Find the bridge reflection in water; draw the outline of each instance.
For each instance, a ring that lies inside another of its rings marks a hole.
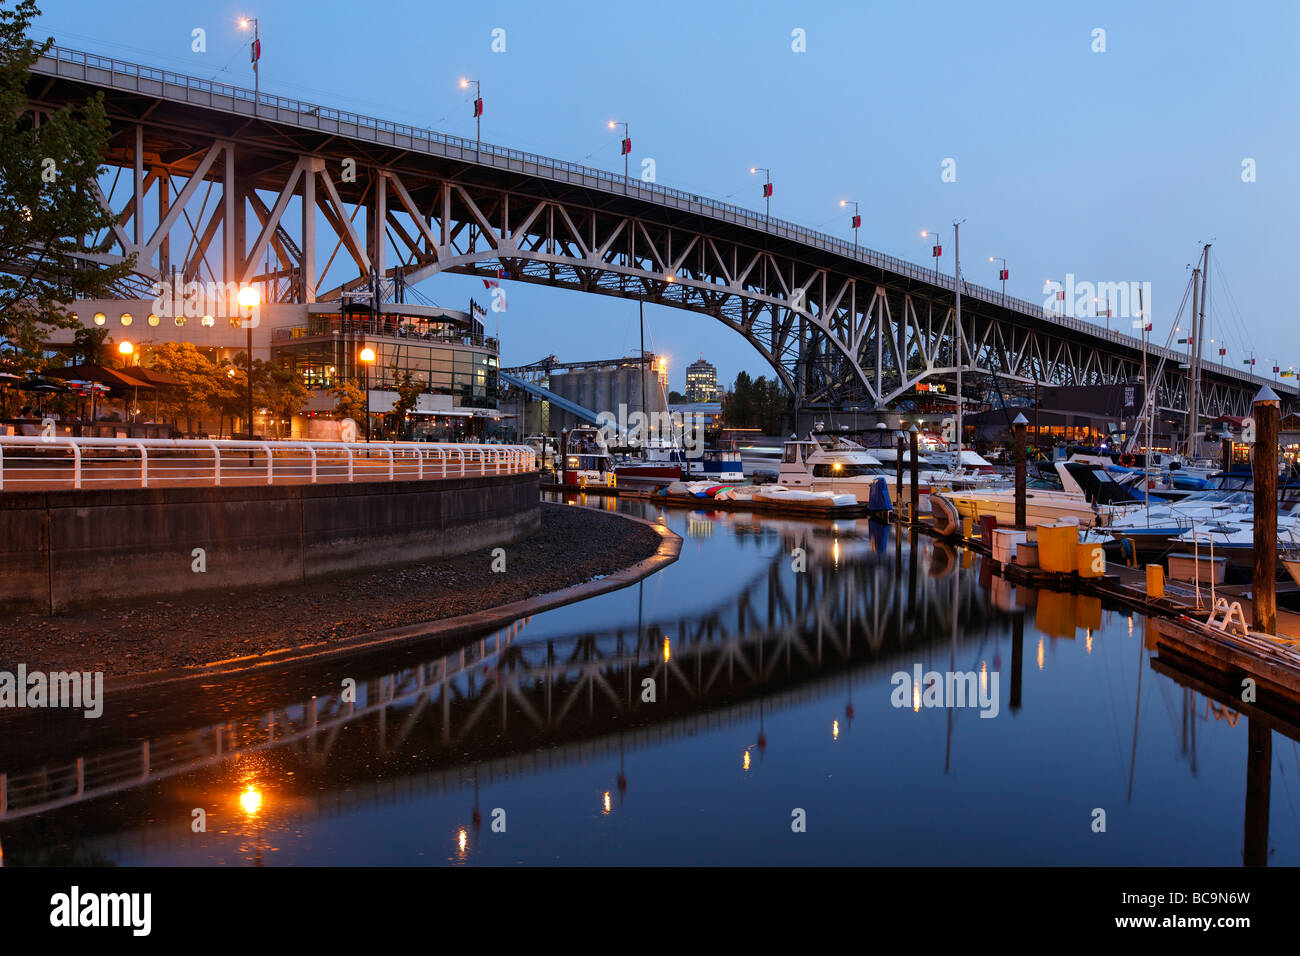
[[[1102,612],[1079,599],[1010,589],[971,554],[866,521],[812,522],[675,511],[665,517],[689,538],[682,561],[642,584],[603,597],[601,625],[566,628],[566,621],[591,617],[560,608],[449,649],[374,653],[339,663],[114,700],[99,721],[73,721],[43,713],[29,721],[37,733],[7,736],[0,746],[0,835],[9,863],[43,862],[264,860],[313,818],[357,815],[450,792],[464,792],[465,819],[456,827],[450,859],[465,859],[484,838],[480,789],[595,763],[609,766],[612,776],[595,803],[607,817],[628,793],[627,757],[740,725],[751,742],[734,755],[744,772],[761,764],[767,752],[766,721],[840,695],[844,705],[826,727],[834,740],[853,731],[855,687],[870,688],[875,713],[892,674],[924,661],[927,669],[1000,670],[999,638],[1012,637],[1007,711],[1020,711],[1025,668],[1042,670],[1046,645],[1084,625],[1089,655]],[[724,536],[745,559],[714,574],[690,544]],[[964,717],[950,707],[945,712],[943,773],[952,770],[955,727]],[[392,860],[371,846],[333,859]],[[1030,613],[1036,650],[1026,665],[1022,637]],[[205,811],[208,833],[195,833],[194,809]],[[662,598],[665,575],[676,597]],[[793,570],[803,552],[807,570]],[[873,720],[872,734],[890,732]]]

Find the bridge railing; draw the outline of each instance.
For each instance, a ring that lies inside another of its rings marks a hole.
[[[492,166],[528,165],[544,171],[596,181],[615,192],[647,194],[686,211],[706,212],[722,219],[828,251],[950,291],[956,290],[956,279],[908,261],[859,246],[842,239],[728,203],[581,164],[437,132],[428,129],[260,92],[61,46],[51,46],[45,58],[139,80],[143,79],[298,115],[300,124],[306,118],[319,127],[320,119],[411,140],[413,148],[419,141],[457,151],[457,157]],[[1107,332],[1096,324],[963,280],[961,294],[1095,337],[1103,337],[1129,349],[1142,350],[1142,340],[1122,332]],[[1234,378],[1276,386],[1276,382],[1221,364],[1202,360],[1202,368]],[[1148,353],[1177,359],[1183,354],[1147,343]]]
[[[0,491],[38,491],[103,488],[216,487],[224,485],[288,485],[444,479],[527,473],[536,470],[536,453],[531,447],[510,445],[409,442],[350,443],[346,442],[288,441],[192,440],[0,436]]]

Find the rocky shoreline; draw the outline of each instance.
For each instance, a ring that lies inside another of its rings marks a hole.
[[[646,525],[589,509],[542,503],[540,531],[505,547],[505,570],[494,574],[491,548],[435,561],[325,578],[298,585],[256,590],[236,590],[71,611],[53,615],[21,614],[0,623],[0,668],[25,663],[29,669],[99,671],[114,676],[202,664],[290,648],[324,646],[366,633],[485,610],[613,574],[654,555],[662,538]]]

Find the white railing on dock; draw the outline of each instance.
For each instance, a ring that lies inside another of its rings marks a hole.
[[[427,480],[527,473],[536,470],[535,450],[526,446],[413,442],[356,443],[309,441],[264,441],[0,436],[0,491],[34,491],[101,488],[215,487],[225,485],[275,485]]]

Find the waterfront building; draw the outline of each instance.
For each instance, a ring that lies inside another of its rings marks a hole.
[[[701,357],[686,367],[686,388],[685,395],[689,403],[711,403],[719,400],[716,367]]]

